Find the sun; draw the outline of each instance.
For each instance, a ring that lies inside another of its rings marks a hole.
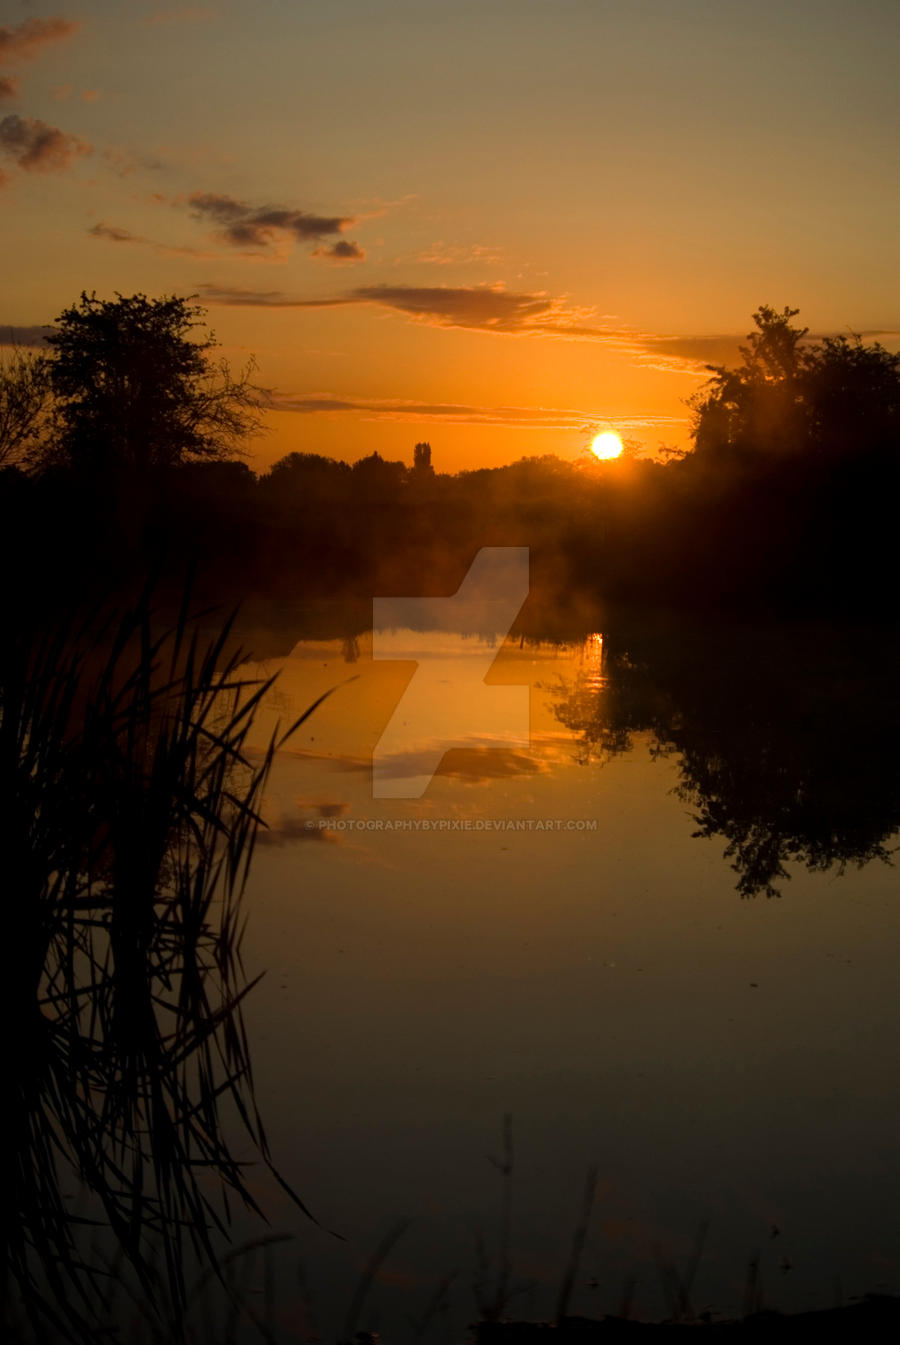
[[[592,452],[598,459],[612,459],[618,457],[623,452],[623,443],[619,436],[611,431],[598,434],[594,439],[591,445]]]

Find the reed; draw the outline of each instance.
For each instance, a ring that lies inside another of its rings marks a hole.
[[[183,1339],[189,1295],[186,1266],[200,1264],[223,1280],[221,1248],[227,1244],[234,1202],[260,1213],[237,1151],[246,1144],[306,1215],[302,1200],[278,1177],[255,1100],[242,1003],[251,986],[241,961],[242,898],[260,819],[260,800],[277,749],[320,702],[283,731],[277,728],[260,755],[251,751],[250,730],[271,681],[250,681],[241,674],[241,653],[232,649],[230,621],[206,640],[184,605],[175,623],[157,633],[147,592],[123,616],[43,635],[23,628],[11,634],[0,652],[0,797],[7,801],[3,865],[7,927],[0,980],[8,1039],[4,1206],[0,1226],[4,1247],[3,1322],[36,1339],[96,1340],[110,1286],[124,1273],[85,1246],[87,1231],[110,1247],[169,1340]],[[75,1214],[65,1187],[84,1192],[84,1211]]]

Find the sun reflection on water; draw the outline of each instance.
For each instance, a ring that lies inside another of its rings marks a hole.
[[[602,633],[593,633],[586,638],[582,651],[583,684],[586,690],[597,692],[605,685],[606,679],[603,672],[604,658],[604,638]]]

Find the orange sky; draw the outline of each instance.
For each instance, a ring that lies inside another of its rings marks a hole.
[[[354,459],[375,450],[410,462],[415,441],[428,438],[441,471],[549,452],[574,458],[599,426],[641,441],[648,453],[686,439],[686,398],[698,386],[706,360],[733,360],[758,304],[793,305],[814,332],[855,330],[900,346],[900,291],[895,260],[900,182],[896,159],[900,9],[893,1],[799,0],[791,6],[725,0],[521,0],[333,0],[326,4],[231,3],[168,7],[87,0],[72,10],[8,0],[0,6],[0,183],[5,271],[0,320],[3,336],[24,339],[86,291],[197,294],[232,364],[254,356],[280,407],[252,452],[259,468],[294,448]]]

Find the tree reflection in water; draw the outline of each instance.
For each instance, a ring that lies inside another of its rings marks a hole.
[[[560,722],[579,735],[580,759],[607,759],[630,751],[638,734],[648,738],[652,752],[677,756],[678,796],[688,805],[697,824],[696,837],[724,837],[741,896],[778,896],[793,861],[814,872],[890,859],[890,840],[900,824],[900,680],[900,651],[891,634],[856,631],[842,634],[834,628],[717,630],[673,628],[616,631],[602,639],[602,667],[597,667],[598,636],[588,638],[584,672],[553,706]]]

